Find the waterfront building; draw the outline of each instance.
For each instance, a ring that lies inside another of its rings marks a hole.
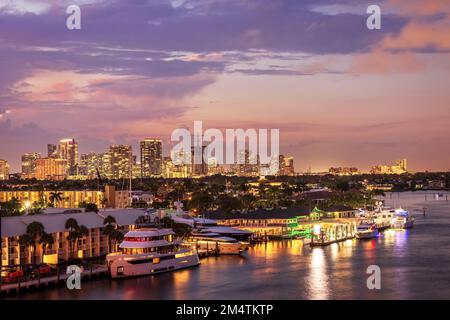
[[[110,216],[114,217],[121,230],[125,232],[135,228],[135,222],[139,217],[144,215],[144,211],[135,209],[102,210],[98,213],[90,212],[83,212],[83,209],[70,209],[53,208],[47,209],[45,213],[37,215],[8,217],[2,218],[1,230],[2,242],[1,251],[2,249],[2,266],[23,264],[44,261],[44,263],[55,264],[62,260],[66,261],[74,257],[81,258],[102,257],[110,252],[108,237],[103,234],[104,222],[105,217]],[[50,234],[54,240],[54,244],[50,246],[43,252],[42,246],[38,244],[34,253],[29,247],[19,245],[19,237],[26,233],[26,226],[33,222],[39,222],[43,224],[46,233]],[[74,249],[68,239],[68,231],[65,227],[65,223],[70,218],[75,219],[79,225],[85,225],[89,231],[89,234],[80,238],[74,242]],[[115,248],[118,244],[113,244]]]
[[[41,158],[35,160],[35,172],[34,177],[38,180],[64,180],[68,175],[68,162],[66,159],[50,158]]]
[[[53,144],[47,144],[47,157],[50,158],[56,158],[60,157],[58,155],[57,145]]]
[[[2,159],[0,159],[0,180],[7,180],[9,179],[9,175],[10,167],[7,161]]]
[[[148,177],[161,176],[162,172],[163,163],[162,144],[162,140],[157,138],[149,138],[141,141],[140,144],[140,156],[141,172],[141,176],[144,178]]]
[[[130,202],[129,190],[117,190],[114,185],[105,185],[105,191],[91,190],[58,190],[61,194],[62,200],[56,204],[61,208],[77,208],[82,203],[94,203],[100,208],[104,206],[103,199],[107,199],[106,207],[113,208],[124,208],[128,206]],[[24,206],[27,201],[33,204],[43,202],[48,203],[51,195],[53,191],[47,190],[43,191],[25,190],[0,190],[0,202],[5,202],[13,200],[11,199],[16,199]]]
[[[110,164],[111,176],[110,174],[111,179],[122,179],[126,178],[127,180],[130,176],[132,167],[132,147],[129,145],[111,145],[109,150],[110,158]]]
[[[229,226],[253,232],[256,237],[280,238],[306,234],[312,230],[314,225],[320,224],[326,229],[334,230],[343,226],[349,226],[346,230],[353,232],[356,228],[358,222],[355,216],[356,210],[343,206],[333,206],[326,210],[320,210],[316,208],[312,210],[304,207],[295,207],[280,209],[267,210],[261,209],[243,214],[239,213],[235,213],[213,212],[208,215],[212,219],[217,219],[219,225]]]
[[[369,171],[373,174],[403,174],[408,172],[407,169],[407,160],[405,159],[401,159],[396,162],[396,165],[392,166],[386,165],[379,165],[372,167],[371,171]]]
[[[23,155],[22,154],[21,160],[22,176],[25,178],[32,178],[35,172],[36,166],[36,160],[41,158],[41,154],[39,153],[27,153]]]

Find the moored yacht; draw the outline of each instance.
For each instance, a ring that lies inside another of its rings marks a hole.
[[[200,218],[194,218],[194,226],[203,230],[206,231],[219,234],[222,236],[229,237],[233,238],[239,241],[248,241],[253,232],[227,226],[218,225],[215,220]]]
[[[355,235],[357,239],[367,239],[374,238],[378,236],[378,231],[377,226],[373,223],[361,223],[361,224],[357,226],[356,233]]]
[[[195,266],[199,264],[199,259],[197,254],[191,247],[173,239],[174,232],[170,229],[146,228],[141,228],[127,233],[119,247],[119,252],[108,254],[106,258],[109,271],[112,278],[119,278],[141,276],[170,271]]]
[[[248,243],[239,241],[233,238],[220,235],[220,234],[211,232],[206,230],[194,230],[188,238],[187,242],[195,246],[199,250],[217,250],[219,254],[240,254],[248,249]]]
[[[414,223],[414,218],[410,216],[408,211],[401,208],[395,210],[394,216],[391,222],[391,226],[392,228],[401,229],[412,228]]]

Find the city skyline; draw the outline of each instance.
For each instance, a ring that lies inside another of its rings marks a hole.
[[[449,3],[437,0],[403,2],[395,0],[378,1],[383,13],[382,30],[367,30],[366,25],[366,5],[354,0],[344,0],[332,6],[325,0],[295,2],[282,0],[256,4],[251,1],[157,1],[141,2],[86,0],[69,2],[79,4],[82,12],[82,29],[69,31],[65,25],[67,1],[56,2],[23,0],[19,2],[7,2],[0,5],[2,56],[0,63],[0,158],[8,161],[13,171],[19,171],[21,155],[28,152],[44,152],[45,145],[66,136],[75,137],[80,144],[79,153],[100,152],[112,144],[129,144],[138,151],[140,138],[159,136],[167,147],[173,129],[188,127],[196,120],[202,120],[208,128],[279,128],[282,153],[294,155],[297,171],[324,171],[333,166],[354,166],[367,171],[372,165],[402,158],[410,159],[412,171],[447,171],[449,167],[450,147],[446,140],[450,132],[449,90],[446,85],[450,68]]]

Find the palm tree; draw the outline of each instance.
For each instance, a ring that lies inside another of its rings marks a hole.
[[[47,233],[44,233],[41,237],[39,241],[42,247],[42,263],[44,262],[44,258],[46,251],[48,247],[54,244],[54,239],[52,235]]]
[[[102,233],[108,237],[108,242],[109,246],[108,248],[109,252],[111,252],[112,246],[112,241],[111,241],[114,237],[116,232],[116,228],[117,224],[116,225],[116,220],[113,216],[109,215],[106,217],[105,218],[103,223],[105,226]]]
[[[57,204],[63,200],[63,193],[61,192],[53,191],[55,192],[51,192],[49,198],[50,203],[54,206],[52,207],[56,207]]]
[[[69,233],[67,237],[67,241],[69,239],[71,256],[73,259],[74,255],[75,243],[80,237],[81,230],[79,229],[81,228],[78,223],[76,219],[72,218],[69,218],[65,223],[65,229],[69,229]]]
[[[32,251],[31,262],[33,263],[35,262],[36,246],[38,242],[45,233],[44,227],[42,223],[38,222],[33,222],[29,224],[28,224],[26,228],[26,233],[19,238],[19,243],[29,248],[31,247],[33,249]]]

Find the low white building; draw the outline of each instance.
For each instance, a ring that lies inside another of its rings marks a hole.
[[[89,235],[82,238],[76,242],[73,250],[75,257],[82,258],[103,256],[109,252],[109,244],[107,236],[103,235],[104,218],[108,216],[113,216],[121,230],[126,231],[134,229],[135,222],[138,217],[145,215],[145,211],[138,209],[119,209],[101,210],[97,213],[91,212],[83,212],[83,209],[63,209],[53,208],[48,210],[43,214],[27,216],[23,216],[7,217],[1,218],[1,232],[2,266],[31,263],[33,255],[38,263],[42,261],[51,264],[56,264],[58,261],[70,259],[72,254],[71,250],[70,243],[67,239],[69,233],[65,226],[66,221],[70,218],[75,219],[79,225],[83,225],[87,227],[89,231]],[[51,234],[54,240],[54,244],[46,250],[44,257],[41,245],[37,245],[36,252],[19,244],[19,237],[26,232],[27,225],[33,222],[39,222],[43,224],[46,233]]]

